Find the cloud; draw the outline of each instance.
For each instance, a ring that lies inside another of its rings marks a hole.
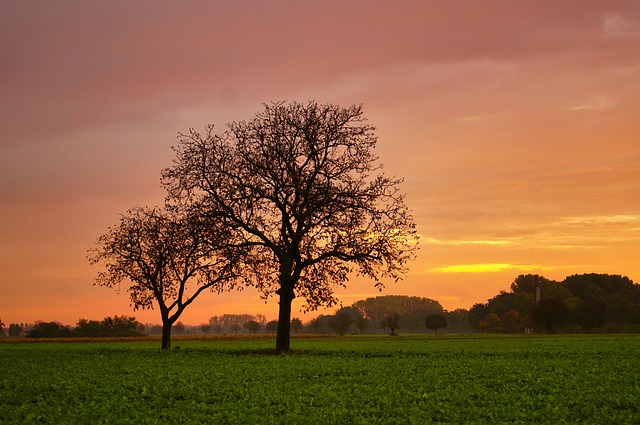
[[[515,242],[504,240],[443,240],[435,238],[429,237],[421,237],[420,241],[427,244],[442,245],[509,245]]]
[[[607,97],[603,96],[594,96],[589,99],[584,103],[575,105],[568,108],[568,110],[573,111],[594,111],[608,109],[612,108],[614,105]]]
[[[430,269],[431,272],[442,273],[487,273],[500,272],[510,270],[524,270],[528,271],[539,270],[550,270],[554,268],[550,267],[544,267],[540,265],[517,265],[505,263],[486,263],[484,264],[467,264],[438,267]]]

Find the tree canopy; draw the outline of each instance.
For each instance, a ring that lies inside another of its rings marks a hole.
[[[402,179],[384,175],[373,151],[376,144],[375,128],[367,123],[360,105],[344,108],[329,104],[270,103],[251,120],[230,123],[226,131],[216,134],[212,125],[206,126],[204,135],[192,129],[180,137],[174,166],[163,172],[164,183],[171,197],[189,199],[202,205],[237,233],[243,247],[252,247],[252,280],[265,297],[275,294],[279,295],[279,310],[276,352],[288,351],[290,342],[291,301],[297,296],[303,297],[309,310],[336,304],[333,287],[344,286],[353,272],[369,277],[380,288],[385,277],[397,281],[405,274],[407,261],[413,258],[417,240],[414,223],[399,188]]]
[[[97,246],[88,253],[91,264],[103,264],[106,269],[98,274],[95,284],[111,288],[120,288],[121,283],[127,284],[133,310],[159,308],[163,323],[162,348],[170,348],[171,327],[187,307],[206,289],[221,291],[224,286],[232,286],[239,276],[238,269],[242,265],[241,250],[229,246],[230,233],[214,217],[201,214],[200,210],[190,204],[189,208],[153,208],[139,207],[131,209],[121,217],[120,223],[98,238]]]

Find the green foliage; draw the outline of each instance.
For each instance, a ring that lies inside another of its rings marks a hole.
[[[535,275],[519,275],[511,285],[511,292],[503,291],[483,304],[476,304],[469,310],[469,323],[474,331],[499,332],[519,332],[522,327],[532,329],[530,317],[536,317],[537,331],[550,332],[554,331],[579,332],[640,332],[640,285],[634,284],[629,278],[618,275],[600,274],[593,273],[568,276],[563,281],[558,282],[539,277],[542,306],[536,307],[534,298],[535,290]],[[520,317],[521,326],[518,326],[516,312]],[[489,314],[496,315],[487,320]]]
[[[78,343],[0,344],[4,369],[0,379],[0,423],[222,423],[233,424],[306,423],[482,423],[639,423],[640,335],[564,337],[548,336],[516,337],[360,337],[296,339],[297,351],[288,356],[272,355],[272,341],[241,340],[208,342],[180,342],[181,347],[162,351],[152,342],[124,343]]]

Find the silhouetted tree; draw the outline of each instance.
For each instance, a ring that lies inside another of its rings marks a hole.
[[[5,330],[5,324],[0,318],[0,336],[4,336]]]
[[[308,327],[313,330],[313,333],[324,333],[328,322],[328,316],[323,315],[319,315],[319,316],[313,319],[309,322]]]
[[[466,333],[470,332],[469,319],[469,310],[460,308],[452,311],[443,311],[443,315],[447,321],[448,325],[448,332],[453,333]]]
[[[539,301],[534,310],[534,319],[536,323],[544,327],[547,333],[551,333],[558,327],[564,324],[569,317],[569,312],[567,306],[561,299],[555,298],[544,298]]]
[[[303,325],[302,321],[298,318],[293,318],[291,321],[291,328],[295,334],[298,334],[301,329],[302,329]]]
[[[174,330],[180,335],[185,332],[185,326],[182,322],[178,322],[173,325]]]
[[[99,273],[95,284],[111,288],[119,288],[122,282],[129,282],[128,292],[134,309],[152,309],[155,303],[159,308],[163,326],[162,349],[170,348],[171,327],[190,304],[205,290],[221,291],[225,287],[232,287],[233,279],[238,276],[237,270],[242,264],[240,250],[227,246],[230,236],[227,228],[221,225],[220,221],[204,215],[193,205],[190,209],[174,208],[164,210],[144,208],[133,208],[122,216],[119,224],[97,239],[97,248],[90,250],[89,260],[93,264],[103,264],[107,270]]]
[[[447,327],[448,323],[445,317],[441,314],[428,314],[425,319],[425,325],[429,330],[434,330],[437,335],[438,330]]]
[[[400,323],[400,313],[389,313],[383,318],[380,324],[384,329],[389,328],[390,332],[390,335],[394,336],[397,335],[396,331],[399,327]]]
[[[31,338],[65,338],[72,337],[73,333],[70,327],[65,326],[58,322],[36,322],[36,324],[27,332],[26,337]]]
[[[212,326],[208,323],[202,323],[199,327],[200,331],[204,333],[203,334],[207,335],[208,332],[211,331]]]
[[[244,246],[251,246],[254,265],[246,270],[254,273],[250,280],[267,296],[274,293],[279,296],[279,310],[276,352],[287,352],[290,346],[291,302],[297,296],[303,296],[308,310],[337,303],[333,293],[334,286],[344,286],[353,270],[370,277],[378,288],[382,286],[381,278],[399,279],[406,273],[406,261],[413,258],[417,236],[411,215],[398,188],[401,179],[374,174],[381,169],[373,152],[376,143],[375,128],[367,124],[360,105],[344,109],[334,105],[270,103],[251,120],[231,123],[225,133],[214,134],[212,125],[207,126],[204,136],[192,129],[180,139],[174,168],[164,170],[164,183],[170,194],[180,198],[186,196],[209,207],[212,215],[220,217],[241,235]]]
[[[503,328],[502,322],[498,315],[494,313],[489,313],[484,319],[480,321],[479,326],[484,332],[502,332]]]
[[[353,320],[352,316],[348,312],[344,311],[338,311],[331,319],[329,323],[332,330],[337,334],[343,336],[349,332],[349,329]]]
[[[74,332],[75,335],[81,337],[99,337],[104,336],[104,330],[99,321],[95,320],[80,319],[77,323]]]
[[[586,331],[590,331],[595,328],[603,326],[607,320],[607,306],[604,300],[595,298],[586,300],[579,304],[576,314],[576,318],[578,322]]]
[[[223,326],[221,321],[219,317],[218,316],[214,316],[210,318],[209,323],[211,326],[213,331],[217,334],[221,334],[223,330]]]
[[[489,313],[487,305],[482,303],[478,303],[473,305],[469,311],[468,319],[471,327],[476,332],[485,330],[481,325],[482,322]]]
[[[250,334],[254,334],[258,332],[260,329],[260,323],[254,320],[249,320],[251,321],[246,322],[243,324],[243,328],[249,332]]]
[[[8,335],[12,337],[17,337],[21,336],[24,330],[24,326],[20,324],[14,323],[13,323],[9,325],[8,331]]]
[[[277,320],[268,321],[265,327],[266,332],[271,333],[276,333],[278,329],[278,322]]]
[[[505,313],[502,318],[502,322],[504,327],[504,330],[509,333],[517,333],[521,331],[523,327],[523,320],[520,314],[516,310],[512,309]]]

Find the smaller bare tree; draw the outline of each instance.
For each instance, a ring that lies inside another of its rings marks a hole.
[[[134,207],[121,217],[120,223],[98,238],[97,247],[90,250],[88,258],[92,264],[103,264],[106,269],[98,274],[94,284],[110,288],[119,288],[122,282],[129,282],[128,290],[133,310],[159,308],[162,320],[162,349],[170,348],[171,328],[186,308],[204,291],[208,289],[219,292],[236,285],[239,275],[237,271],[242,264],[242,251],[237,248],[233,249],[229,246],[230,234],[209,215],[205,216],[194,206],[187,210],[176,207],[167,209]]]

